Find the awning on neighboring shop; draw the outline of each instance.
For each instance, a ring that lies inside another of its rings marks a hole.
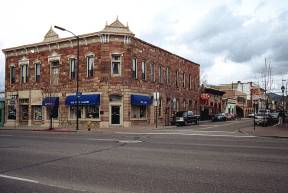
[[[131,95],[131,104],[134,105],[150,105],[152,102],[152,100],[150,96],[136,95]]]
[[[79,95],[78,102],[79,105],[100,105],[100,94],[91,94],[87,95]],[[70,95],[72,96],[67,96],[65,102],[66,105],[70,106],[72,105],[76,105],[77,103],[77,96],[75,95]]]
[[[59,97],[45,97],[42,102],[42,106],[59,106]]]

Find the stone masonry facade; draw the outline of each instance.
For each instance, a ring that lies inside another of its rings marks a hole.
[[[102,31],[79,36],[80,45],[79,70],[79,92],[90,97],[85,105],[81,104],[80,126],[84,128],[88,121],[92,122],[94,127],[108,127],[113,126],[128,127],[136,125],[155,125],[155,114],[158,113],[158,123],[162,125],[168,125],[170,117],[178,110],[191,110],[199,114],[199,81],[200,65],[155,46],[135,37],[133,33],[117,19],[111,24],[106,26]],[[53,119],[54,126],[66,127],[75,125],[74,106],[66,97],[75,95],[76,89],[76,84],[75,73],[75,62],[72,66],[71,59],[77,60],[77,42],[75,37],[59,38],[52,28],[50,29],[43,42],[11,48],[2,50],[6,57],[5,88],[6,112],[5,125],[9,126],[18,125],[35,125],[48,126],[49,118],[53,114],[51,109],[43,101],[53,97],[60,101],[56,108],[57,113]],[[160,92],[160,99],[156,108],[153,92]],[[93,97],[99,97],[100,102],[95,102]],[[142,96],[147,97],[142,100]]]

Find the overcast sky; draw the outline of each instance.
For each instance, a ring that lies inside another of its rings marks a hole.
[[[77,34],[83,34],[102,30],[106,22],[111,23],[119,16],[119,20],[124,24],[129,24],[130,29],[139,38],[191,60],[201,65],[201,79],[205,79],[211,84],[229,83],[239,81],[260,80],[260,73],[264,67],[265,58],[271,64],[274,86],[281,84],[281,79],[288,79],[288,0],[282,0],[176,0],[147,0],[143,1],[123,0],[107,0],[103,1],[87,0],[51,0],[47,1],[33,0],[1,0],[0,5],[1,9],[0,14],[1,21],[0,40],[0,49],[23,45],[42,41],[45,34],[51,26],[58,25],[67,28]],[[4,89],[4,66],[5,58],[3,53],[0,53],[0,89]],[[66,37],[70,34],[57,31],[60,37]]]

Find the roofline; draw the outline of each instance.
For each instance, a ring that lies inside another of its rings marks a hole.
[[[69,36],[71,37],[61,38],[57,39],[57,40],[46,42],[44,41],[36,43],[31,44],[27,44],[20,46],[13,47],[4,49],[2,49],[2,52],[5,54],[7,52],[20,49],[26,49],[32,47],[43,46],[51,44],[64,42],[67,41],[75,40],[75,36]],[[194,64],[200,66],[200,64],[194,62],[178,55],[170,52],[164,49],[152,44],[133,36],[136,40],[140,41],[140,42],[158,49],[182,59],[186,61]],[[86,38],[94,36],[99,36],[101,33],[102,35],[101,31],[99,32],[95,32],[84,34],[77,36],[80,38]],[[112,35],[128,35],[126,34],[120,33],[114,34],[116,33],[109,33]]]
[[[224,96],[223,95],[227,92],[219,90],[211,88],[206,88],[208,87],[204,88],[204,92],[207,92],[211,94],[211,92],[214,92],[212,94],[215,93],[216,94]]]
[[[178,55],[170,52],[162,48],[147,42],[143,40],[136,37],[134,37],[134,38],[142,43],[146,44],[153,47],[161,50],[177,57],[189,62],[197,65],[200,66],[200,64],[194,62]]]
[[[69,36],[71,37],[61,38],[57,39],[57,40],[45,42],[45,41],[40,42],[31,44],[27,44],[19,46],[3,49],[2,50],[3,53],[19,49],[23,49],[31,47],[34,47],[56,43],[59,43],[71,40],[75,40],[76,39],[75,36]],[[80,35],[77,37],[82,38],[86,38],[88,37],[100,35],[100,33],[98,32],[92,32],[94,33],[89,33]]]
[[[75,36],[69,36],[71,37],[61,38],[57,39],[57,40],[45,42],[45,41],[40,42],[36,43],[28,44],[23,45],[9,48],[3,49],[2,50],[3,53],[19,49],[23,49],[32,47],[43,46],[56,43],[60,43],[62,42],[74,40],[76,39]],[[82,38],[86,38],[95,36],[99,36],[101,34],[118,35],[131,35],[133,36],[135,34],[117,33],[111,33],[99,31],[100,32],[95,32],[84,34],[77,36],[81,39]]]

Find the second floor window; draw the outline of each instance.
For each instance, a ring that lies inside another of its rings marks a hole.
[[[112,75],[120,75],[121,73],[121,55],[119,54],[112,54]]]
[[[41,64],[40,63],[36,63],[35,66],[35,81],[38,82],[40,81],[41,68]]]
[[[192,77],[193,76],[189,75],[189,84],[188,82],[189,86],[190,91],[192,88]]]
[[[180,72],[176,71],[175,76],[175,81],[176,87],[178,87],[179,73]]]
[[[92,55],[89,56],[88,55],[86,60],[87,66],[87,76],[88,78],[93,77],[93,73],[94,63],[94,56]]]
[[[184,72],[183,74],[183,88],[187,87],[186,86],[186,76]]]
[[[132,60],[132,72],[133,74],[132,75],[133,79],[137,79],[138,78],[137,73],[137,60],[138,59],[134,58]]]
[[[10,66],[10,83],[13,84],[15,83],[15,66]]]
[[[21,81],[22,83],[26,83],[28,80],[28,64],[22,64],[21,67]]]
[[[75,58],[71,58],[69,59],[70,71],[70,79],[74,80],[76,77],[76,59]]]
[[[141,75],[142,80],[146,80],[146,64],[143,60],[142,65],[142,74],[141,72],[142,77]]]
[[[170,68],[168,67],[166,67],[166,83],[169,84],[170,82]]]
[[[59,60],[53,60],[55,61],[51,61],[51,85],[58,85],[59,81],[59,67],[60,65]]]
[[[159,83],[162,83],[162,67],[160,64],[158,67],[158,79]]]
[[[155,81],[154,70],[154,64],[151,63],[150,66],[150,79],[153,83]]]

